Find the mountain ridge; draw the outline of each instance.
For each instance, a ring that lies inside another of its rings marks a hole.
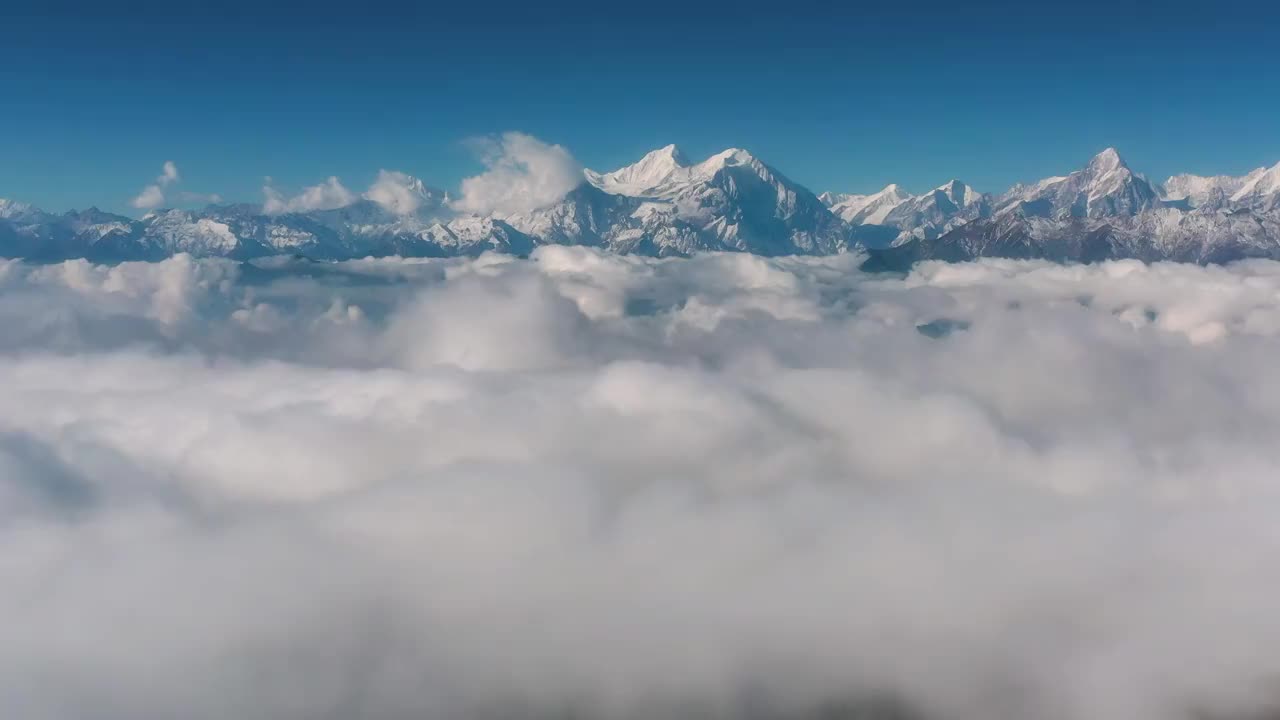
[[[982,193],[956,178],[917,196],[892,183],[871,194],[814,193],[743,148],[730,148],[693,163],[676,145],[667,145],[611,172],[582,171],[582,182],[553,204],[517,213],[473,215],[456,212],[448,194],[404,173],[383,171],[369,192],[329,209],[301,210],[269,193],[267,204],[215,204],[199,210],[159,209],[137,220],[92,208],[57,215],[16,200],[0,199],[0,255],[46,261],[82,257],[97,261],[150,260],[177,253],[244,258],[283,253],[327,260],[384,255],[437,257],[497,252],[524,254],[543,244],[587,245],[622,253],[675,256],[712,251],[737,251],[764,255],[825,254],[866,249],[874,265],[902,267],[923,259],[970,259],[983,256],[1030,257],[1074,261],[1119,258],[1214,263],[1249,257],[1280,258],[1280,163],[1239,176],[1175,175],[1158,185],[1130,168],[1114,147],[1102,150],[1075,171],[1012,187],[1000,194]]]

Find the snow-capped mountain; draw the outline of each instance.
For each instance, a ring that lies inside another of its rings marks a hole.
[[[894,245],[920,240],[931,240],[973,221],[999,215],[1015,214],[1024,217],[1042,217],[1060,221],[1075,217],[1104,217],[1133,214],[1162,205],[1159,194],[1146,179],[1130,170],[1114,149],[1109,148],[1096,155],[1084,168],[1066,175],[1047,178],[1034,183],[1017,185],[1000,195],[986,195],[958,180],[953,180],[922,195],[910,195],[894,184],[871,196],[826,194],[833,211],[850,225],[885,225],[897,231]]]
[[[1162,198],[1168,203],[1188,208],[1195,208],[1207,205],[1223,205],[1248,182],[1261,173],[1265,172],[1265,168],[1259,168],[1248,175],[1239,177],[1223,175],[1213,176],[1200,176],[1189,174],[1182,174],[1171,176],[1162,184]]]
[[[448,195],[406,174],[383,171],[365,196],[339,208],[298,212],[268,212],[268,206],[253,204],[211,205],[201,210],[161,209],[137,219],[91,210],[54,216],[14,201],[0,201],[0,255],[46,260],[80,257],[106,261],[155,259],[178,253],[245,258],[277,254],[292,254],[321,259],[392,255],[415,256],[475,255],[486,250],[527,254],[535,241],[498,219],[458,216],[447,208]]]
[[[305,211],[290,203],[211,205],[201,210],[163,209],[135,219],[91,209],[57,215],[17,201],[0,199],[0,255],[46,261],[83,257],[98,261],[162,258],[177,253],[245,258],[279,253],[331,259],[384,255],[427,256],[473,255],[489,250],[523,255],[541,244],[587,245],[624,253],[682,255],[706,251],[741,251],[767,255],[836,253],[861,247],[870,251],[870,267],[900,268],[920,259],[961,260],[990,255],[1080,261],[1120,258],[1218,263],[1246,257],[1280,257],[1280,163],[1239,177],[1176,175],[1157,186],[1129,168],[1114,149],[1103,150],[1077,171],[1014,187],[1001,194],[983,194],[956,179],[916,196],[895,184],[868,195],[812,193],[745,150],[729,149],[692,163],[672,144],[612,172],[583,171],[581,184],[550,205],[514,214],[468,215],[459,213],[447,194],[405,174],[384,171],[364,196],[351,195],[340,207]]]
[[[916,238],[933,238],[959,225],[979,217],[985,217],[991,213],[991,199],[958,180],[953,180],[921,195],[913,195],[896,184],[890,184],[880,191],[868,195],[824,193],[820,197],[836,215],[849,225],[869,230],[874,226],[889,231],[877,237],[884,237],[894,243],[904,243]],[[866,233],[857,236],[865,238],[870,236]]]
[[[631,252],[634,248],[626,247],[624,239],[639,222],[632,216],[640,202],[624,195],[607,193],[590,184],[584,182],[565,196],[561,201],[548,207],[500,218],[512,227],[530,237],[538,238],[539,244],[585,245]]]
[[[402,173],[383,172],[366,194],[333,209],[303,211],[273,195],[265,205],[212,205],[202,210],[160,209],[138,220],[117,216],[77,220],[72,230],[67,222],[12,201],[0,206],[0,254],[51,259],[80,256],[102,259],[148,259],[181,252],[242,258],[283,253],[326,259],[380,255],[445,256],[493,250],[525,254],[538,244],[580,244],[633,253],[679,255],[711,250],[742,251],[769,255],[834,253],[850,248],[857,231],[831,213],[817,197],[744,150],[730,149],[690,164],[673,145],[651,152],[635,164],[607,173],[584,171],[583,182],[556,203],[531,211],[507,215],[473,216],[455,212],[446,194]]]
[[[1130,170],[1115,149],[1109,148],[1092,158],[1085,167],[1066,176],[1048,178],[1028,186],[1016,186],[997,200],[995,213],[999,215],[1011,213],[1062,220],[1069,218],[1095,218],[1113,216],[1129,216],[1160,205],[1159,195],[1146,179]]]
[[[647,154],[636,163],[608,173],[584,172],[590,187],[606,195],[632,199],[626,220],[615,224],[616,233],[603,235],[603,244],[625,250],[653,252],[659,254],[683,254],[706,250],[736,250],[768,255],[830,253],[849,247],[850,229],[809,190],[796,184],[743,149],[728,149],[692,165],[673,144]],[[544,229],[513,221],[514,225],[541,238],[548,236]]]
[[[873,251],[871,266],[899,270],[923,258],[956,261],[988,256],[1086,262],[1120,258],[1216,263],[1252,257],[1280,257],[1280,167],[1258,170],[1243,178],[1182,175],[1171,177],[1160,192],[1142,176],[1131,171],[1112,148],[1094,157],[1083,170],[1016,187],[991,201],[994,212],[964,222],[935,237],[919,236],[885,250]]]
[[[146,224],[143,238],[144,246],[148,246],[160,254],[171,254],[179,252],[188,252],[195,255],[232,255],[242,244],[242,235],[232,232],[230,224],[211,217],[203,217],[196,213],[180,210],[165,210],[148,215],[144,220]]]
[[[824,193],[820,197],[830,208],[832,212],[846,222],[855,225],[871,224],[876,225],[883,224],[890,212],[903,203],[915,198],[896,184],[890,184],[878,192],[865,195]]]
[[[43,214],[28,204],[13,200],[0,198],[0,219],[8,220],[14,222],[18,222]]]
[[[687,184],[690,179],[690,168],[681,151],[674,145],[668,145],[662,148],[649,152],[636,163],[607,173],[600,173],[587,169],[583,173],[590,184],[609,194],[636,197],[663,195],[665,186]]]
[[[959,180],[951,181],[929,192],[916,196],[892,209],[885,217],[883,223],[901,229],[898,242],[903,242],[910,238],[932,238],[944,233],[955,227],[980,217],[985,217],[991,214],[991,202],[987,196],[974,190]]]
[[[1236,191],[1229,197],[1232,204],[1250,206],[1275,207],[1277,198],[1280,194],[1280,162],[1269,168],[1261,168],[1250,174]]]
[[[969,223],[933,240],[922,240],[871,252],[868,269],[904,270],[920,260],[965,261],[987,256],[1021,259],[1046,259],[1063,262],[1094,262],[1111,259],[1136,259],[1151,262],[1164,260],[1205,264],[1222,263],[1249,258],[1280,258],[1280,213],[1257,215],[1249,212],[1185,211],[1175,208],[1160,208],[1130,216],[1101,219],[1075,218],[1060,220],[1011,214]]]
[[[0,199],[0,256],[26,257],[36,260],[55,260],[70,257],[91,257],[121,241],[137,234],[137,221],[91,208],[83,211],[73,211],[60,215],[45,212],[28,204]]]

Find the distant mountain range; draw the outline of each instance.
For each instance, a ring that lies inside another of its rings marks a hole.
[[[303,212],[271,212],[257,204],[210,205],[202,210],[158,210],[138,220],[93,209],[54,215],[16,201],[0,199],[0,255],[42,261],[82,258],[104,262],[157,259],[180,253],[245,259],[264,255],[293,254],[322,260],[391,255],[426,257],[474,255],[487,250],[523,254],[542,244],[588,245],[617,252],[664,256],[710,251],[740,251],[765,255],[828,254],[866,248],[869,268],[897,270],[923,259],[958,261],[982,257],[1036,258],[1085,262],[1120,258],[1215,263],[1253,257],[1280,258],[1280,163],[1239,177],[1175,175],[1160,185],[1131,170],[1113,148],[1102,151],[1079,170],[995,194],[981,193],[956,179],[918,196],[891,185],[872,195],[813,193],[742,149],[729,149],[696,163],[688,162],[675,146],[667,146],[613,172],[584,171],[583,182],[551,206],[517,214],[480,216],[455,213],[446,194],[405,176],[399,195],[355,198],[344,208]]]
[[[1244,177],[1176,175],[1159,185],[1130,169],[1113,148],[1095,156],[1084,168],[1064,176],[1047,178],[1031,185],[1017,185],[1001,195],[980,195],[964,207],[947,208],[940,222],[902,222],[894,226],[899,233],[889,248],[871,251],[870,267],[900,270],[921,259],[960,261],[983,257],[1030,258],[1086,262],[1125,258],[1149,261],[1167,260],[1207,264],[1256,257],[1280,259],[1280,165],[1257,169]],[[919,199],[909,197],[886,216],[886,223],[893,224],[893,214]]]

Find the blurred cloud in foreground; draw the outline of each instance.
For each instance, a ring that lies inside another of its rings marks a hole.
[[[527,261],[488,255],[472,260],[258,261],[255,265],[180,256],[155,264],[0,265],[0,454],[0,715],[33,719],[150,717],[225,718],[815,717],[843,706],[955,719],[1148,720],[1248,714],[1274,705],[1280,629],[1274,618],[1280,487],[1280,264],[1260,262],[1208,268],[1123,262],[1070,267],[1030,262],[924,264],[904,279],[860,274],[855,256],[767,260],[740,254],[659,261],[547,246]]]

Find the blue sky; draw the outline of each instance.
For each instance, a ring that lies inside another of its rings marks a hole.
[[[1132,167],[1159,179],[1172,172],[1238,173],[1280,161],[1280,3],[1248,0],[1230,5],[1116,2],[879,3],[871,8],[849,3],[581,3],[428,5],[382,2],[365,5],[202,2],[71,3],[54,1],[5,9],[0,35],[0,194],[56,210],[93,205],[120,212],[168,159],[181,168],[184,190],[258,202],[265,175],[286,191],[338,176],[352,189],[364,188],[380,168],[403,170],[447,190],[480,168],[466,138],[516,129],[568,147],[585,166],[609,170],[672,141],[696,159],[729,146],[745,147],[812,190],[870,191],[895,181],[916,192],[957,176],[983,191],[1071,170],[1109,144],[1119,148]]]

